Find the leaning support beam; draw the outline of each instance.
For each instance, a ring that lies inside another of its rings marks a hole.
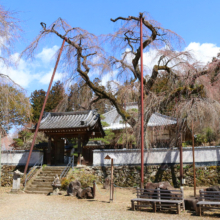
[[[55,66],[50,82],[46,96],[44,102],[41,112],[37,125],[31,147],[29,153],[25,168],[24,173],[24,175],[26,175],[30,160],[33,149],[37,135],[39,128],[40,124],[44,111],[45,107],[49,94],[53,81],[57,67],[60,59],[63,48],[64,47],[65,39],[64,39],[62,43],[62,45],[60,49],[60,50]]]

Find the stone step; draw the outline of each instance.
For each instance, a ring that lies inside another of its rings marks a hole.
[[[32,187],[42,187],[43,186],[48,187],[52,187],[52,182],[31,182],[33,183],[29,186]]]
[[[34,183],[36,182],[37,183],[48,183],[48,182],[52,183],[54,181],[52,180],[51,182],[51,179],[39,178],[40,179],[35,179],[31,182]]]
[[[47,166],[49,167],[44,167],[40,172],[33,180],[31,184],[26,188],[25,192],[30,193],[48,194],[49,193],[53,191],[52,183],[56,174],[57,174],[59,177],[65,168],[65,166],[53,166],[55,167]]]
[[[63,172],[63,168],[62,170],[44,170],[40,172],[43,173],[41,172],[45,173],[59,173]]]
[[[64,167],[60,168],[56,168],[48,169],[44,168],[43,171],[58,171],[63,170],[67,167]]]
[[[41,191],[27,190],[25,190],[25,193],[32,194],[45,194],[46,195],[50,193],[51,192]]]
[[[55,177],[56,175],[57,174],[48,174],[42,173],[37,176],[42,177]],[[59,176],[61,175],[59,174],[57,175]]]
[[[41,191],[52,192],[53,190],[53,188],[51,187],[32,187],[30,186],[26,188],[26,190],[31,191]]]

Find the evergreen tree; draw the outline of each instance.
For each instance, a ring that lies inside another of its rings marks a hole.
[[[52,88],[49,94],[49,96],[45,107],[45,111],[48,112],[56,112],[59,105],[62,101],[63,100],[65,95],[65,91],[63,83],[62,83],[59,81],[57,81]]]
[[[65,91],[63,83],[62,83],[59,81],[57,81],[52,88],[49,94],[49,95],[45,108],[44,112],[56,112],[62,109],[65,111],[65,102],[62,101],[65,99]],[[36,123],[38,121],[43,104],[46,96],[46,92],[45,91],[41,89],[42,90],[35,90],[31,95],[30,101],[33,109],[33,115],[32,122]],[[60,105],[64,105],[64,107],[63,109],[62,106]]]
[[[37,123],[40,115],[40,114],[43,104],[46,94],[46,92],[42,89],[40,90],[35,90],[31,95],[30,101],[32,106],[33,111],[32,122],[36,123],[36,121]]]

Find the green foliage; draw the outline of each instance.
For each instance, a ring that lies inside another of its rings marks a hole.
[[[81,182],[82,188],[86,188],[87,187],[92,186],[93,182],[97,180],[97,177],[95,175],[88,172],[84,170],[85,169],[79,170],[75,169],[74,171],[70,171],[67,177],[61,179],[61,187],[62,189],[66,189],[70,182],[73,181],[77,180]]]
[[[216,141],[217,136],[215,132],[209,127],[204,129],[203,130],[201,134],[197,134],[195,140],[197,144],[203,144],[208,142],[209,143],[213,141]]]
[[[188,147],[186,146],[192,145],[192,141],[186,141],[182,143],[183,148],[184,147]]]
[[[127,132],[126,134],[126,130],[125,132],[121,133],[117,142],[118,144],[127,145],[125,144],[130,145],[135,145],[136,143],[136,139],[133,133]]]
[[[103,143],[108,145],[113,143],[114,142],[115,134],[111,129],[107,129],[109,130],[105,130],[105,137],[103,138],[95,138],[90,140],[93,140],[102,141]],[[103,127],[108,127],[109,125],[109,124],[103,121],[101,123]],[[102,117],[104,117],[103,115]]]
[[[21,125],[25,124],[25,123],[29,122],[31,114],[31,107],[29,101],[29,100],[25,95],[24,91],[18,88],[13,87],[9,84],[0,81],[0,129],[1,131],[1,126],[6,132],[10,130],[12,126]]]
[[[214,131],[209,127],[207,128],[205,128],[204,131],[206,138],[209,143],[216,140],[216,135]]]
[[[82,187],[85,188],[92,185],[94,183],[92,182],[96,180],[96,176],[92,174],[88,173],[87,174],[84,170],[82,173],[81,171],[78,175],[78,178],[81,183]]]
[[[103,127],[108,127],[109,125],[107,122],[103,121],[101,123]]]
[[[56,109],[59,105],[63,99],[65,95],[64,84],[59,81],[57,81],[52,88],[49,94],[47,102],[45,108],[45,112],[51,112],[55,111],[56,113]],[[36,123],[38,121],[43,104],[46,96],[46,92],[45,91],[41,89],[42,90],[35,90],[31,95],[30,100],[33,110],[33,114],[32,121]]]
[[[70,182],[66,177],[65,177],[61,179],[61,189],[62,189],[66,190]]]
[[[197,134],[195,140],[196,143],[199,144],[206,143],[207,141],[206,137],[204,136],[206,135],[201,134]]]
[[[48,112],[55,112],[57,111],[56,107],[57,108],[63,99],[65,95],[65,91],[63,83],[62,83],[59,81],[57,81],[52,88],[49,94],[46,106],[45,107],[45,111]]]
[[[46,92],[45,91],[41,89],[42,90],[36,90],[31,94],[30,101],[32,106],[33,112],[32,120],[33,122],[37,122],[40,116],[40,114],[43,104],[46,94]]]
[[[22,149],[29,149],[31,146],[34,134],[31,132],[27,130],[23,130],[18,133],[18,138],[13,139],[16,146],[18,147],[22,147]],[[48,141],[44,133],[42,132],[38,132],[37,137],[35,143],[36,144],[41,143],[45,142],[44,143]]]

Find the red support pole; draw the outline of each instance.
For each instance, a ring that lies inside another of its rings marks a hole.
[[[55,66],[51,79],[48,89],[43,105],[39,119],[38,124],[37,122],[37,127],[35,131],[34,137],[32,143],[29,153],[25,168],[24,172],[24,176],[27,172],[28,167],[30,160],[30,159],[33,149],[37,135],[39,128],[40,124],[44,111],[45,107],[49,94],[52,84],[55,74],[60,58],[64,45],[65,41],[65,38],[62,43],[62,45],[60,49],[60,50]]]
[[[143,97],[143,40],[142,23],[142,13],[140,13],[140,43],[141,61],[141,188],[144,188],[144,114]]]
[[[194,197],[196,197],[196,179],[195,164],[195,155],[194,140],[194,130],[193,119],[192,122],[192,149],[193,153],[192,151],[193,155],[193,169],[194,183]]]

